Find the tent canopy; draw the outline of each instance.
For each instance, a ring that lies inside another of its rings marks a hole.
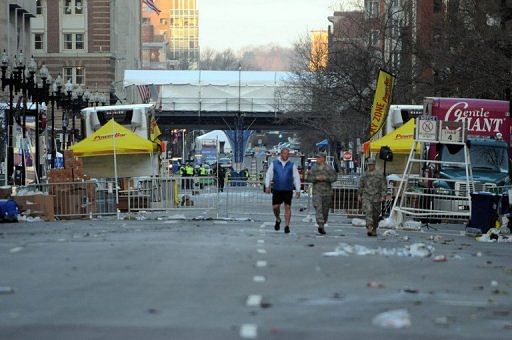
[[[202,135],[201,135],[195,138],[201,141],[204,140],[217,140],[217,138],[220,142],[224,142],[228,141],[228,137],[226,135],[224,131],[220,130],[214,130]]]
[[[89,157],[101,155],[110,155],[114,153],[119,154],[132,154],[151,153],[157,150],[157,144],[145,139],[134,133],[117,123],[113,119],[82,141],[70,147],[76,156],[81,157]]]
[[[228,152],[232,150],[231,143],[228,137],[224,131],[222,130],[213,130],[209,132],[200,136],[196,137],[196,144],[200,144],[204,142],[210,141],[217,140],[219,143],[224,142],[224,152]]]
[[[414,135],[415,123],[414,119],[410,119],[410,120],[400,127],[379,139],[375,141],[369,141],[365,143],[365,151],[378,152],[382,146],[386,146],[390,147],[393,152],[399,154],[406,154],[410,152],[413,143]]]

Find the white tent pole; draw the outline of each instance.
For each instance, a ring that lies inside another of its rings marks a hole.
[[[116,195],[116,203],[117,217],[118,221],[120,219],[119,202],[119,195],[118,182],[117,167],[116,148],[115,135],[114,120],[112,117],[112,132],[113,150],[114,170],[115,183]],[[128,204],[129,206],[129,201]]]

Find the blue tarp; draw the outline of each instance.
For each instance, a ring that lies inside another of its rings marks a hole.
[[[316,144],[317,147],[325,146],[329,146],[327,145],[329,144],[327,139],[322,140],[321,142],[317,143]]]

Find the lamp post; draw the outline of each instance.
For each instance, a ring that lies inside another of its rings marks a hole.
[[[235,117],[235,127],[234,138],[235,142],[234,149],[234,163],[241,163],[243,160],[243,119],[241,111],[241,76],[242,66],[243,65],[239,64],[238,73],[238,111]]]
[[[21,145],[22,155],[21,173],[19,179],[18,184],[25,184],[25,151],[27,150],[26,135],[26,118],[28,107],[28,99],[31,98],[36,104],[35,123],[36,121],[36,138],[38,138],[39,108],[39,104],[43,96],[47,74],[44,68],[40,74],[43,82],[42,87],[39,87],[35,77],[37,70],[37,65],[32,57],[27,66],[22,50],[14,56],[13,64],[9,65],[9,57],[4,49],[0,60],[2,91],[7,87],[9,88],[9,112],[6,120],[7,142],[7,171],[6,184],[12,184],[14,169],[14,153],[13,140],[14,134],[13,127],[14,123],[13,114],[14,108],[13,103],[14,99],[14,95],[21,95],[20,101],[23,103],[23,114],[22,131],[23,137]],[[35,167],[37,175],[39,169],[37,168],[38,160],[37,158]],[[38,155],[38,143],[36,143],[36,158]],[[6,74],[10,65],[9,78]]]
[[[5,125],[7,136],[7,148],[6,152],[7,174],[5,184],[12,184],[14,176],[14,149],[13,144],[14,133],[13,129],[14,121],[13,110],[14,95],[20,95],[23,102],[23,114],[22,131],[23,135],[22,150],[22,167],[20,184],[25,184],[25,160],[26,138],[26,118],[28,106],[27,101],[29,97],[36,107],[35,120],[35,170],[38,181],[42,173],[41,169],[39,136],[42,129],[39,110],[39,106],[44,103],[51,105],[51,167],[55,168],[56,150],[55,121],[55,106],[63,109],[63,116],[66,121],[72,116],[72,127],[73,137],[68,140],[76,140],[75,118],[82,108],[87,107],[92,98],[88,89],[84,92],[80,85],[74,93],[74,86],[69,79],[64,87],[60,73],[53,83],[47,68],[43,62],[38,74],[37,64],[32,56],[27,66],[22,50],[14,56],[12,66],[5,49],[0,57],[1,85],[2,92],[7,86],[9,90],[9,109]],[[105,96],[96,92],[96,106],[100,103],[104,105],[106,101]],[[68,124],[63,124],[65,130]],[[62,93],[63,87],[66,92]]]
[[[5,128],[7,136],[6,164],[7,168],[6,170],[5,185],[11,184],[13,179],[14,161],[13,136],[13,105],[15,85],[15,81],[13,69],[10,70],[8,79],[6,76],[6,73],[9,66],[9,59],[5,50],[4,49],[2,56],[0,60],[1,78],[1,88],[3,92],[8,85],[9,91],[9,110],[7,115],[7,119],[5,119]]]

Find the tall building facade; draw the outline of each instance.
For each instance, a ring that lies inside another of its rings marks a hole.
[[[36,14],[36,3],[32,0],[4,0],[0,2],[0,53],[5,50],[10,59],[13,60],[14,55],[21,51],[23,51],[26,56],[30,55],[31,47],[31,42],[30,21]]]
[[[168,67],[172,69],[197,69],[199,66],[200,50],[199,43],[199,11],[197,7],[196,0],[159,0],[154,2],[161,11],[160,15],[143,5],[143,23],[150,23],[154,28],[154,33],[155,37],[160,36],[162,41],[168,41],[167,57],[168,61]]]
[[[38,63],[45,63],[54,79],[60,73],[66,83],[69,79],[74,84],[88,87],[90,91],[98,91],[108,96],[111,85],[119,84],[122,80],[125,69],[137,69],[140,65],[140,25],[132,25],[133,22],[140,22],[140,13],[141,5],[140,0],[39,0],[33,1],[36,5],[36,17],[32,19],[31,25],[32,43],[32,52]]]
[[[310,65],[309,67],[311,71],[315,71],[327,68],[328,58],[328,30],[315,30],[310,32],[311,42],[311,48]]]

